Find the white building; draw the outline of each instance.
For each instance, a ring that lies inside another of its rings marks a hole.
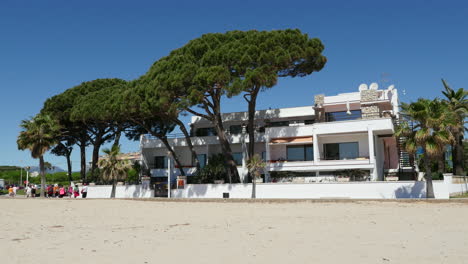
[[[398,117],[398,92],[393,86],[379,91],[376,84],[371,84],[370,88],[362,84],[356,92],[339,94],[334,96],[316,95],[314,105],[301,107],[262,110],[257,111],[255,123],[256,129],[255,152],[262,156],[267,163],[264,181],[271,182],[288,179],[294,182],[318,182],[339,180],[340,170],[358,170],[366,174],[359,180],[383,181],[386,175],[393,175],[404,166],[394,133],[394,124]],[[248,121],[247,112],[223,113],[223,120],[242,181],[247,182],[247,171],[246,167],[248,136],[242,126]],[[222,152],[212,123],[195,115],[191,120],[192,142],[202,166],[208,163],[211,155]],[[167,176],[167,150],[159,139],[144,135],[140,141],[143,163],[143,167],[147,169],[153,177]],[[185,137],[170,137],[169,142],[177,154],[187,175],[193,175],[196,171]],[[179,170],[175,167],[171,175],[179,175]]]

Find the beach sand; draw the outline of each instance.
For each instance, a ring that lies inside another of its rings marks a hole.
[[[3,263],[227,263],[450,263],[468,263],[468,203],[384,202],[375,201],[341,202],[261,202],[257,203],[241,202],[177,202],[121,200],[15,199],[1,198],[0,203],[0,253]]]

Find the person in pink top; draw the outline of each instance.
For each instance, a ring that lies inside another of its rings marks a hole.
[[[59,198],[63,198],[65,194],[65,187],[64,186],[60,186],[59,189]]]

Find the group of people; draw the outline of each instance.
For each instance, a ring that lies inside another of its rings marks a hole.
[[[11,197],[15,197],[17,193],[18,187],[15,185],[11,185],[7,188],[8,190],[8,195]]]
[[[72,186],[73,185],[67,186],[65,186],[56,184],[54,185],[48,185],[46,189],[46,197],[51,198],[64,198],[62,197],[76,198],[80,195],[80,191],[78,185]],[[87,187],[85,183],[81,191],[82,198],[86,198],[87,194]]]
[[[66,186],[57,184],[53,185],[47,185],[45,191],[45,196],[48,198],[64,198],[62,197],[76,198],[81,195],[83,199],[87,197],[87,192],[88,188],[86,182],[80,190],[78,185],[72,185]],[[25,192],[26,198],[32,197],[36,197],[37,195],[38,186],[34,184],[28,184],[25,188]],[[16,185],[10,185],[8,188],[8,193],[10,197],[16,197],[18,188]]]

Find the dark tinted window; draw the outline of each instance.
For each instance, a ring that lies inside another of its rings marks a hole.
[[[346,111],[334,112],[330,112],[326,113],[326,120],[327,122],[338,121],[352,120],[361,119],[361,110],[351,110],[349,115]]]
[[[198,128],[195,135],[200,137],[201,136],[213,136],[217,135],[216,130],[212,127],[208,127],[210,128]]]
[[[207,163],[206,156],[206,154],[197,154],[198,162],[199,160],[200,168],[201,168],[205,167]]]
[[[167,157],[165,156],[155,156],[154,167],[156,169],[166,169],[167,167]]]
[[[334,160],[353,159],[357,158],[359,155],[359,147],[358,142],[350,142],[346,143],[338,143],[324,144],[325,155],[325,159],[330,160]]]
[[[242,153],[240,152],[234,152],[233,154],[232,152],[233,158],[237,166],[242,166]]]
[[[269,123],[269,127],[274,127],[289,126],[289,121],[278,121],[276,122],[271,122]]]
[[[230,128],[230,134],[241,134],[242,132],[242,126],[240,125],[231,125]]]
[[[308,161],[313,160],[313,146],[311,145],[296,145],[292,146],[287,146],[287,160],[290,161]]]

